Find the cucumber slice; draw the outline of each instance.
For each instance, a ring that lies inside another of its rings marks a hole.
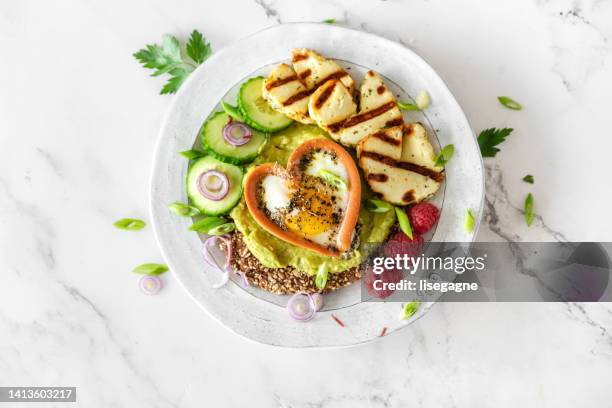
[[[223,134],[223,128],[232,118],[225,112],[216,112],[205,122],[201,132],[201,139],[204,149],[217,158],[222,161],[233,164],[240,164],[247,163],[255,159],[267,141],[267,137],[265,134],[253,129],[252,139],[242,146],[234,146],[225,141]]]
[[[242,193],[242,186],[243,172],[241,168],[232,164],[222,162],[210,156],[207,156],[196,160],[188,170],[187,179],[187,193],[192,205],[198,208],[204,215],[220,215],[228,213],[240,200]],[[201,174],[209,170],[216,170],[224,173],[229,178],[229,190],[227,195],[222,199],[218,201],[211,200],[203,196],[198,189],[198,180]]]
[[[264,77],[256,77],[250,79],[241,85],[238,97],[238,106],[244,118],[244,122],[256,129],[265,132],[273,133],[281,130],[289,126],[294,121],[283,114],[272,109],[262,95],[262,90],[264,81]]]

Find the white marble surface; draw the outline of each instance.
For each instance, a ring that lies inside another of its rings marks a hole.
[[[612,393],[612,306],[603,304],[440,304],[412,327],[372,344],[347,350],[311,351],[276,349],[252,343],[230,333],[201,312],[169,275],[164,277],[166,287],[158,297],[145,297],[138,292],[131,268],[140,262],[161,260],[150,229],[134,233],[118,231],[110,224],[121,216],[147,217],[148,176],[156,133],[170,98],[157,95],[162,81],[150,78],[130,54],[166,31],[184,38],[193,27],[202,30],[217,49],[261,28],[280,22],[336,20],[407,44],[427,59],[447,82],[477,130],[497,125],[516,128],[497,157],[486,161],[488,174],[487,215],[478,239],[563,240],[611,240],[608,176],[612,171],[609,97],[612,86],[612,2],[600,1],[372,1],[236,1],[17,1],[0,3],[0,92],[0,385],[77,385],[79,407],[198,407],[202,406],[355,407],[435,406],[439,407],[608,406]],[[519,209],[528,190],[534,193],[539,218],[531,229],[525,228]],[[494,98],[505,93],[524,103],[524,112],[504,110]],[[519,180],[528,172],[536,176],[534,187]]]

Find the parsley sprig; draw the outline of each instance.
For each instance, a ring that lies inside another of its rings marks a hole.
[[[200,32],[193,30],[183,52],[179,41],[176,37],[169,35],[163,36],[161,44],[150,44],[132,55],[145,67],[153,70],[152,76],[158,76],[165,74],[171,76],[161,90],[160,94],[170,94],[175,93],[193,70],[208,58],[212,51],[210,44],[206,40]]]
[[[489,128],[481,131],[478,137],[478,141],[483,158],[484,157],[494,157],[501,150],[495,147],[504,142],[506,138],[510,135],[513,130],[512,128],[504,128],[500,129],[494,128]]]

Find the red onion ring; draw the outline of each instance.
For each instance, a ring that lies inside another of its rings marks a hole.
[[[235,121],[231,121],[223,127],[223,136],[225,141],[231,145],[236,146],[241,146],[249,142],[253,134],[251,128],[244,123]],[[238,137],[235,135],[235,131],[240,131],[241,133]]]
[[[205,261],[217,269],[222,272],[222,277],[220,282],[216,284],[213,284],[213,288],[216,289],[221,287],[225,285],[229,280],[229,273],[227,270],[230,264],[232,257],[232,244],[228,236],[225,235],[221,236],[211,236],[203,243],[202,252]],[[218,264],[217,264],[212,255],[209,248],[211,244],[215,243],[218,241],[222,241],[226,245],[226,249],[225,256],[226,261],[222,269]]]
[[[232,259],[232,254],[233,250],[231,241],[227,235],[221,235],[217,236],[211,236],[204,241],[202,249],[202,253],[204,258],[206,262],[215,267],[219,269],[227,269],[229,266]],[[223,267],[224,268],[220,268],[212,256],[209,249],[210,245],[215,243],[218,241],[222,241],[226,246],[224,254],[226,259],[226,261]]]
[[[222,172],[215,170],[209,170],[202,173],[197,180],[197,187],[199,192],[206,198],[214,201],[218,201],[224,198],[228,194],[230,185],[228,177]]]
[[[324,304],[323,299],[323,295],[322,295],[319,293],[313,293],[311,296],[314,306],[315,304],[315,309],[316,311],[320,311],[322,308]]]
[[[316,311],[316,307],[312,297],[310,294],[299,292],[301,293],[297,293],[290,298],[287,304],[287,310],[291,318],[297,321],[305,322],[310,320],[315,317]]]
[[[139,281],[139,287],[142,292],[147,295],[154,295],[158,293],[162,288],[162,284],[161,279],[156,276],[143,276]]]
[[[250,283],[247,276],[245,272],[239,271],[241,272],[237,272],[238,275],[240,275],[243,287],[249,287],[250,285]]]

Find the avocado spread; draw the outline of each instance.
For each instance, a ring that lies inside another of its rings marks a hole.
[[[238,205],[232,210],[230,214],[250,251],[265,267],[274,268],[280,268],[291,266],[310,275],[314,275],[322,263],[327,262],[330,273],[337,273],[359,265],[364,261],[368,254],[368,243],[380,243],[386,239],[395,221],[395,214],[392,210],[385,213],[370,213],[362,204],[359,217],[360,231],[359,229],[360,244],[354,251],[334,259],[330,263],[330,258],[309,250],[292,245],[274,236],[266,231],[254,220],[242,198]],[[290,127],[271,136],[257,159],[253,162],[252,167],[263,163],[276,162],[285,167],[290,155],[297,146],[310,139],[320,137],[329,137],[325,131],[314,125],[306,125],[295,123]],[[362,201],[373,196],[366,183],[362,183]]]

